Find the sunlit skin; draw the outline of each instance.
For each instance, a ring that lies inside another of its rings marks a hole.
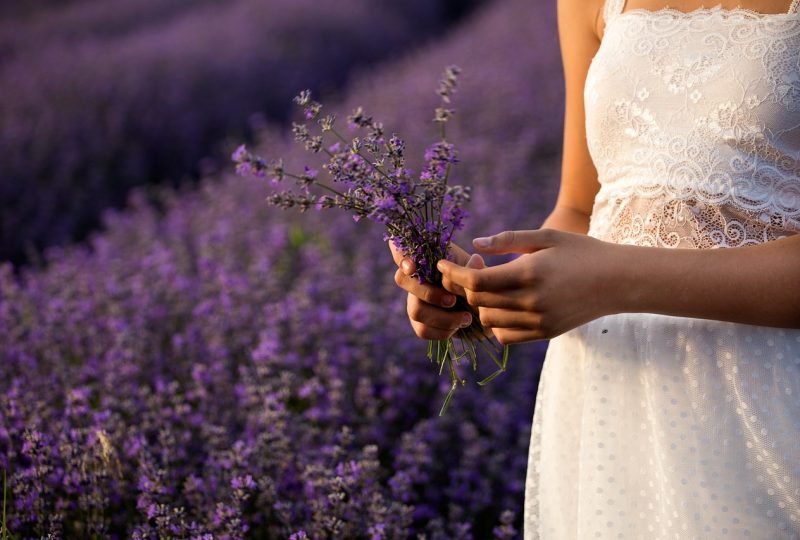
[[[603,31],[602,0],[558,0],[558,24],[566,87],[566,100],[561,183],[556,205],[539,230],[505,231],[473,242],[474,251],[485,254],[519,253],[512,262],[487,268],[480,254],[471,256],[461,247],[453,246],[453,262],[440,261],[437,266],[444,276],[442,288],[420,284],[410,276],[415,267],[389,244],[398,269],[394,281],[408,293],[408,315],[416,335],[424,339],[444,339],[454,334],[469,314],[445,310],[454,303],[453,294],[464,296],[479,312],[481,321],[503,345],[551,338],[604,315],[640,312],[708,319],[774,327],[800,328],[800,235],[752,246],[710,250],[653,248],[614,244],[586,236],[593,203],[599,184],[586,142],[583,90],[588,67],[599,46]],[[725,1],[718,3],[725,9],[742,7],[763,13],[780,13],[788,11],[790,0],[763,0],[744,3]],[[663,0],[628,0],[624,10],[665,8]],[[717,4],[678,0],[668,6],[684,12]]]

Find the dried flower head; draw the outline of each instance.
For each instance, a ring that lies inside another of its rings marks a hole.
[[[457,79],[461,71],[457,66],[448,66],[445,71],[444,78],[440,81],[440,85],[437,93],[441,96],[444,103],[451,103],[451,97],[455,92]]]
[[[280,168],[280,177],[288,176],[296,180],[300,192],[286,191],[271,194],[266,201],[280,208],[316,209],[339,208],[352,212],[355,221],[366,218],[385,226],[387,240],[416,263],[415,275],[421,283],[441,284],[441,275],[435,267],[437,260],[447,259],[454,231],[462,229],[468,214],[464,206],[470,199],[470,188],[450,184],[450,174],[453,166],[459,162],[454,146],[446,140],[445,125],[454,112],[446,107],[455,91],[459,68],[450,65],[446,70],[438,91],[443,103],[436,109],[435,121],[441,126],[441,139],[430,146],[424,154],[425,165],[417,177],[404,168],[406,143],[396,133],[387,139],[382,125],[358,107],[347,117],[351,127],[367,131],[365,135],[352,137],[349,142],[334,128],[332,115],[319,120],[321,134],[311,134],[307,125],[294,123],[292,129],[296,141],[304,143],[306,149],[315,153],[324,151],[329,158],[324,168],[332,183],[321,182],[317,171],[306,167],[303,173],[291,174]],[[477,313],[473,313],[473,325],[457,334],[460,345],[453,339],[438,343],[436,360],[441,372],[445,364],[449,365],[452,385],[442,409],[443,413],[458,384],[466,382],[457,376],[453,363],[469,355],[475,368],[475,344],[487,340]],[[239,147],[232,155],[238,173],[263,176],[267,168],[264,160]],[[321,109],[306,89],[294,99],[302,107],[306,118],[315,118]],[[502,348],[502,362],[494,351],[489,353],[500,369],[481,383],[487,382],[506,367],[507,348]],[[323,136],[330,132],[338,141],[326,148]],[[455,309],[472,310],[463,300]],[[433,358],[432,344],[428,354]]]

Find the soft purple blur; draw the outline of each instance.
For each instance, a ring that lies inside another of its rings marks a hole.
[[[512,348],[509,372],[483,388],[465,387],[443,419],[436,414],[450,380],[433,378],[423,342],[414,338],[405,316],[404,297],[392,282],[393,264],[378,226],[333,213],[294,215],[265,207],[268,180],[236,178],[232,169],[205,177],[199,187],[148,195],[138,190],[128,211],[107,214],[105,231],[86,245],[50,250],[45,268],[22,268],[17,276],[9,265],[0,265],[0,468],[8,473],[8,528],[18,537],[201,538],[411,538],[446,539],[521,538],[523,492],[530,427],[543,343]],[[495,0],[439,40],[410,55],[365,72],[349,84],[340,104],[332,106],[342,119],[360,104],[405,138],[408,156],[422,156],[436,129],[430,114],[439,99],[433,91],[444,65],[460,65],[458,112],[447,128],[461,155],[454,183],[474,186],[467,231],[454,240],[467,247],[471,236],[538,226],[552,203],[557,182],[563,99],[553,8],[523,0]],[[119,129],[97,156],[116,156],[133,126],[185,125],[150,110],[201,114],[179,97],[193,85],[158,86],[158,78],[145,70],[158,91],[132,84],[145,68],[121,69],[96,49],[99,82],[128,91],[135,106],[124,114],[111,107],[101,117]],[[296,169],[309,157],[281,127],[269,124],[259,133],[256,151],[266,157],[282,156]],[[31,152],[70,152],[74,143],[58,123],[44,120],[1,133],[33,134]],[[231,64],[222,51],[193,56],[195,63],[159,64],[159,69],[192,80],[192,68]],[[147,23],[152,40],[130,41],[131,63],[150,47],[158,59],[171,43]],[[200,103],[225,119],[232,114],[225,99]],[[32,63],[29,80],[20,82],[20,94],[40,95]],[[265,45],[242,38],[241,53],[257,58]],[[180,147],[155,137],[169,162]],[[76,114],[69,121],[92,133],[91,120]],[[18,163],[22,170],[40,165],[29,156]],[[9,59],[0,68],[1,78],[18,60]],[[323,17],[321,7],[306,11],[304,17]],[[142,150],[131,142],[123,160]],[[92,186],[92,168],[79,177]],[[218,51],[221,42],[209,39],[209,50]],[[92,3],[73,0],[75,10]],[[236,13],[236,3],[218,17]]]
[[[288,101],[299,88],[309,87],[327,94],[336,92],[355,72],[379,60],[395,56],[442,31],[450,16],[480,1],[462,2],[460,9],[448,8],[451,0],[338,0],[332,3],[309,0],[73,0],[69,2],[41,1],[42,7],[0,7],[0,58],[0,260],[29,261],[41,248],[82,238],[97,226],[100,214],[108,206],[121,207],[133,186],[169,183],[173,185],[218,168],[226,138],[249,137],[265,120],[285,120]]]

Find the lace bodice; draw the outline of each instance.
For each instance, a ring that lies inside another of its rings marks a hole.
[[[761,14],[745,9],[706,8],[686,13],[667,8],[655,12],[638,9],[623,12],[624,0],[608,0],[604,10],[606,28],[602,43],[588,71],[584,94],[588,145],[602,185],[596,197],[589,235],[613,242],[664,247],[715,248],[758,243],[800,233],[800,14],[795,0],[786,14]]]

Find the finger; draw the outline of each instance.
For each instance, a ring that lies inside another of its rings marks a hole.
[[[478,293],[467,289],[466,296],[468,303],[474,306],[498,308],[522,310],[524,308],[525,302],[520,291],[509,291],[502,294],[490,293]],[[486,267],[485,262],[479,254],[473,254],[465,266],[469,268],[480,269]]]
[[[558,231],[547,229],[540,229],[536,230],[505,231],[489,237],[474,238],[473,245],[480,252],[491,254],[528,253],[553,246],[559,233]]]
[[[464,288],[443,277],[442,286],[445,290],[454,295],[459,296],[466,297],[466,292]]]
[[[416,265],[412,259],[408,257],[390,240],[389,245],[394,261],[407,275],[412,275],[416,270]]]
[[[411,275],[416,271],[416,265],[413,260],[405,255],[401,250],[394,245],[393,240],[388,242],[393,259],[397,266],[403,269],[406,274]],[[470,257],[470,255],[458,245],[451,243],[448,258],[457,264],[464,265]]]
[[[480,269],[487,268],[484,259],[478,254],[474,254],[469,257],[467,262],[464,266],[468,268],[476,269]]]
[[[389,240],[388,244],[395,264],[399,267],[404,256],[403,252],[395,246],[393,240]]]
[[[466,264],[470,257],[469,253],[467,252],[459,246],[451,242],[450,247],[449,255],[448,259],[451,260],[457,264],[462,265]]]
[[[547,338],[541,331],[525,329],[507,329],[493,329],[495,338],[503,345],[508,345],[545,339]]]
[[[485,268],[485,263],[483,259],[480,255],[474,254],[469,256],[465,263],[465,267],[468,268],[478,269]],[[457,295],[462,296],[466,296],[467,292],[464,288],[456,284],[449,280],[445,279],[443,285],[444,288]]]
[[[412,320],[410,322],[416,336],[422,339],[429,340],[435,340],[442,341],[446,340],[455,334],[456,330],[447,330],[437,329]]]
[[[437,267],[443,276],[443,286],[447,289],[452,291],[458,287],[475,291],[486,291],[507,290],[522,285],[523,277],[520,271],[516,268],[515,261],[508,263],[491,267],[478,269],[459,266],[449,261],[441,260],[437,263]]]
[[[464,297],[467,294],[463,287],[443,277],[442,287],[446,290],[455,295]],[[467,266],[479,267],[484,264],[483,260],[480,256],[475,260],[464,252],[464,256],[463,263]]]
[[[436,329],[449,331],[468,326],[471,322],[471,315],[466,312],[453,312],[444,310],[423,302],[418,298],[409,294],[407,301],[407,314],[410,319]]]
[[[525,311],[521,311],[480,307],[479,313],[481,324],[486,327],[490,327],[494,329],[511,329],[513,328],[538,330],[541,323],[541,315]]]
[[[420,283],[418,279],[408,276],[399,268],[395,273],[395,282],[399,287],[429,304],[446,308],[453,307],[456,303],[456,296],[452,294],[443,288],[434,286],[426,283]]]
[[[511,290],[498,293],[492,292],[475,292],[470,290],[466,290],[466,297],[467,301],[470,305],[484,308],[495,308],[522,311],[534,311],[535,307],[528,299],[523,290]]]

